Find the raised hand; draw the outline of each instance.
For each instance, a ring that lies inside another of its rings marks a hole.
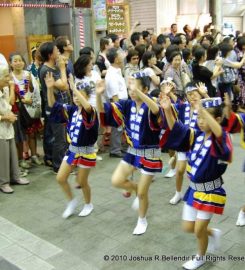
[[[96,93],[100,95],[104,93],[105,89],[105,81],[103,80],[99,80],[98,82],[97,80],[96,87]]]
[[[198,90],[198,92],[202,95],[200,96],[204,96],[203,97],[207,95],[207,88],[204,83],[200,82],[201,83],[197,83],[196,86]]]
[[[171,101],[169,97],[164,93],[160,93],[159,99],[161,108],[165,110],[171,110]]]
[[[45,79],[46,87],[49,89],[53,89],[54,87],[55,81],[53,75],[53,73],[51,72],[47,72],[46,77],[45,75]]]
[[[161,92],[167,95],[171,94],[170,93],[174,88],[173,84],[172,84],[168,82],[164,84],[161,86]]]

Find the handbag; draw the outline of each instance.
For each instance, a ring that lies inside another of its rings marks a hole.
[[[26,108],[24,103],[22,102],[19,94],[17,93],[15,94],[18,96],[19,102],[16,102],[16,104],[18,108],[19,112],[18,116],[21,126],[25,129],[26,129],[32,126],[33,122],[33,120],[30,116]]]

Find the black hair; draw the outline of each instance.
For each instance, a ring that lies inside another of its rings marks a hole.
[[[152,47],[152,50],[155,54],[158,60],[159,56],[161,56],[163,49],[163,47],[162,46],[158,44],[154,44]]]
[[[178,36],[176,35],[172,41],[172,44],[175,45],[179,45],[183,43],[181,38],[179,34]]]
[[[201,32],[200,29],[196,28],[192,31],[192,39],[195,39],[200,32]]]
[[[81,49],[80,48],[79,55],[80,56],[83,54],[91,55],[91,51],[93,54],[94,52],[93,48],[89,47],[85,47]]]
[[[45,62],[49,61],[51,53],[52,55],[53,53],[53,49],[54,51],[55,46],[54,42],[44,42],[46,43],[42,43],[39,48],[40,54],[43,62]]]
[[[113,43],[118,39],[119,39],[119,36],[113,33],[110,34],[109,35],[108,33],[107,38],[110,38],[111,39]]]
[[[205,35],[201,38],[200,43],[201,44],[202,44],[205,38],[210,41],[211,46],[212,45],[214,41],[214,39],[212,35]]]
[[[142,77],[135,79],[139,81],[143,89],[147,88],[149,91],[151,81],[149,77],[150,76],[144,76],[146,77]]]
[[[237,48],[240,50],[242,50],[242,47],[245,46],[245,38],[243,35],[242,37],[238,37],[237,42]]]
[[[229,43],[231,39],[232,41],[232,39],[230,36],[226,36],[223,40],[222,42],[225,43]]]
[[[164,44],[166,44],[166,40],[169,39],[169,36],[161,34],[157,37],[157,43],[161,45]]]
[[[146,45],[144,44],[140,44],[136,46],[135,45],[135,50],[138,51],[139,55],[139,59],[141,60],[143,56],[146,51]]]
[[[191,50],[188,48],[184,48],[182,51],[182,56],[185,62],[188,63],[186,62],[190,59],[188,59],[191,55]]]
[[[36,54],[37,50],[36,48],[31,51],[32,59],[34,62]]]
[[[64,36],[60,36],[58,37],[57,37],[55,41],[55,45],[56,45],[60,53],[63,54],[64,52],[64,47],[68,45],[67,44],[68,37]]]
[[[112,64],[114,63],[116,58],[118,55],[118,50],[115,48],[110,48],[107,53],[106,56],[109,62]]]
[[[171,44],[166,50],[165,56],[168,62],[170,62],[170,60],[169,59],[171,54],[175,51],[180,52],[180,51],[179,47],[175,44]]]
[[[196,62],[199,62],[204,55],[205,57],[206,50],[202,47],[200,47],[196,49],[194,53],[194,55]]]
[[[150,32],[146,30],[144,31],[142,31],[142,33],[143,39],[144,39],[150,35]]]
[[[138,51],[134,49],[130,49],[128,52],[127,56],[126,57],[127,63],[129,63],[130,62],[132,57],[135,56],[139,56],[139,52]]]
[[[215,60],[215,58],[216,58],[219,51],[219,47],[216,45],[212,46],[210,46],[207,50],[207,60]]]
[[[232,45],[223,42],[219,44],[219,48],[221,52],[221,56],[225,58],[226,56],[227,58],[228,53],[233,50],[233,49]]]
[[[183,31],[186,33],[187,32],[188,24],[187,24],[183,27]]]
[[[90,62],[91,60],[91,56],[87,54],[82,54],[77,60],[74,64],[74,73],[75,77],[80,78],[78,79],[83,79],[86,74],[86,68]]]
[[[182,59],[182,56],[180,52],[181,51],[173,51],[170,56],[169,59],[169,63],[172,63],[173,59],[177,56],[180,56]]]
[[[156,56],[154,52],[152,51],[146,51],[142,57],[142,62],[144,67],[148,67],[148,62],[151,58]]]
[[[140,32],[134,32],[131,36],[130,38],[131,42],[135,47],[136,45],[136,41],[139,41],[140,40],[140,36],[142,36],[142,33]]]
[[[14,52],[10,54],[9,57],[10,65],[12,61],[14,56],[20,56],[22,60],[24,63],[24,69],[26,66],[26,61],[22,54],[18,52]]]
[[[105,50],[105,46],[108,45],[110,44],[108,43],[110,43],[108,38],[106,37],[104,37],[100,39],[100,51],[103,52],[101,51]]]
[[[206,110],[215,118],[221,117],[223,116],[223,112],[224,106],[223,104],[220,105],[215,107],[207,108]]]
[[[125,49],[125,46],[124,41],[128,39],[126,38],[122,38],[120,41],[120,47],[123,49]]]
[[[176,26],[178,25],[176,23],[172,23],[174,24],[171,24],[171,28],[172,30],[173,26],[177,25]]]

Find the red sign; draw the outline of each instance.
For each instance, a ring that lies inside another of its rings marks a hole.
[[[91,8],[91,0],[75,0],[75,7],[80,8]]]

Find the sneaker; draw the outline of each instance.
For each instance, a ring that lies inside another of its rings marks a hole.
[[[173,196],[169,202],[170,204],[175,205],[179,203],[182,199],[182,197],[181,192],[177,192],[177,190],[174,196]]]
[[[13,180],[11,183],[11,184],[16,185],[26,185],[30,184],[30,181],[25,178],[20,178],[17,180]]]
[[[29,169],[32,167],[24,160],[20,160],[19,162],[19,166],[24,169]]]
[[[66,208],[62,215],[63,218],[66,219],[72,215],[73,215],[78,204],[78,200],[75,198],[73,199],[68,203]]]
[[[242,210],[240,210],[236,224],[238,226],[245,226],[245,212]]]
[[[133,210],[138,211],[139,209],[139,199],[140,198],[136,197],[133,202],[131,207],[132,207]]]
[[[10,186],[9,184],[5,184],[1,186],[0,187],[0,191],[2,191],[4,193],[8,194],[12,194],[14,191]]]
[[[22,178],[27,176],[28,174],[28,172],[24,171],[20,171],[20,177]]]
[[[148,224],[146,218],[140,218],[139,216],[137,223],[137,224],[133,232],[133,235],[139,235],[144,234],[147,228]]]
[[[89,204],[85,204],[82,210],[79,214],[78,216],[83,217],[87,216],[92,212],[94,208],[93,209],[93,204],[91,203]]]
[[[170,169],[170,171],[163,177],[167,178],[171,178],[175,176],[176,174],[176,170],[174,169]]]
[[[185,269],[192,270],[194,270],[200,267],[204,264],[205,264],[206,261],[205,261],[204,257],[202,257],[198,255],[196,255],[193,259],[188,261],[181,266]]]
[[[97,155],[96,158],[97,161],[102,161],[103,159],[101,156]]]
[[[42,163],[36,155],[32,156],[31,159],[32,163],[33,163],[37,165],[41,165]]]
[[[214,228],[210,229],[212,230],[212,236],[209,236],[209,241],[207,250],[212,253],[218,250],[219,250],[220,246],[220,242],[221,234],[222,234],[221,230]]]

